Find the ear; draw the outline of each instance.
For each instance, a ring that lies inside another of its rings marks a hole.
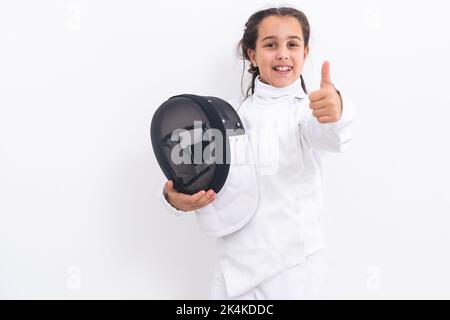
[[[308,56],[309,54],[309,46],[307,46],[304,51],[304,59],[305,61]]]
[[[247,49],[247,54],[249,57],[252,64],[256,64],[256,63],[255,54],[256,56],[255,50],[249,49]]]

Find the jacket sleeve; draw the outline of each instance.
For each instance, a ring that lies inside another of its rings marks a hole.
[[[308,105],[307,117],[299,122],[300,131],[309,145],[314,148],[330,152],[344,152],[348,147],[352,139],[352,128],[356,115],[356,110],[352,102],[344,95],[338,91],[342,100],[342,112],[341,117],[337,122],[321,124],[313,115]]]

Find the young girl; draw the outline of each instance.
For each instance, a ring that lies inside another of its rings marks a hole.
[[[252,84],[245,97],[230,102],[237,110],[245,126],[253,153],[257,157],[256,166],[258,178],[260,199],[256,214],[246,226],[232,234],[217,239],[217,261],[211,291],[211,299],[294,299],[317,298],[323,281],[323,251],[325,247],[320,219],[323,212],[321,158],[325,152],[342,152],[351,140],[351,126],[354,115],[354,108],[335,88],[330,78],[330,67],[328,62],[323,62],[320,89],[308,95],[302,75],[303,67],[309,52],[310,27],[306,16],[295,8],[283,7],[264,10],[254,13],[245,24],[245,30],[239,46],[243,59],[251,63]],[[214,194],[213,190],[203,190],[193,195],[179,193],[173,187],[172,181],[167,181],[163,193],[172,210],[178,214],[193,211],[212,203],[220,194]]]

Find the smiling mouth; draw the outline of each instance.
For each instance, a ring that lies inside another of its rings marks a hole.
[[[293,67],[291,66],[275,66],[271,68],[275,71],[276,71],[280,72],[285,73],[289,72],[293,70]]]

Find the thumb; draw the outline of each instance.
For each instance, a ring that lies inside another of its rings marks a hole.
[[[325,61],[322,66],[321,76],[321,80],[320,87],[322,89],[333,85],[331,81],[330,74],[330,65],[329,61]]]
[[[167,193],[174,192],[173,183],[171,180],[168,180],[165,185],[164,188]]]

